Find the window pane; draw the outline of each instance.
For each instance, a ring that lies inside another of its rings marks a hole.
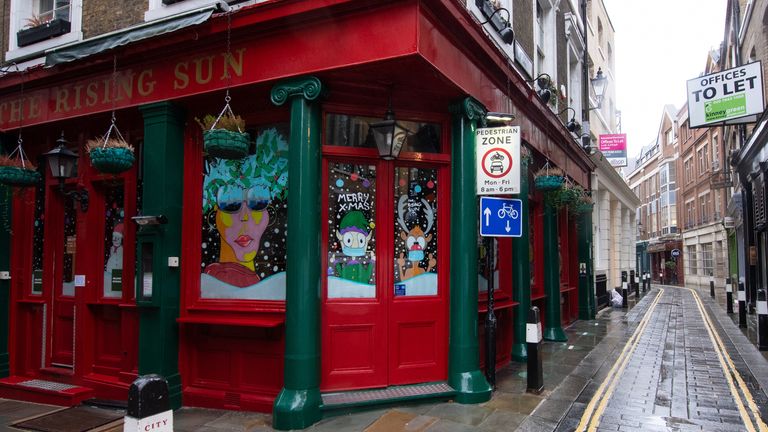
[[[328,172],[329,189],[328,204],[329,243],[328,248],[327,275],[328,280],[327,287],[328,298],[374,298],[376,294],[376,259],[375,255],[376,237],[375,227],[376,209],[376,166],[336,163],[329,163]]]
[[[76,226],[77,218],[75,204],[74,200],[70,197],[65,197],[64,202],[64,249],[62,259],[62,288],[61,295],[66,296],[74,296],[75,290],[74,272],[75,266],[76,244]]]
[[[256,138],[254,153],[242,159],[230,160],[207,157],[203,165],[203,172],[201,268],[201,298],[279,300],[285,300],[285,278],[287,211],[288,152],[287,127],[282,125],[261,128],[250,135]]]
[[[394,256],[395,296],[437,295],[438,225],[436,215],[438,186],[436,169],[396,167],[394,179],[395,221]]]
[[[43,288],[42,280],[43,274],[43,257],[44,253],[43,240],[44,227],[45,193],[46,188],[44,182],[40,182],[36,188],[35,193],[35,216],[33,232],[32,281],[31,293],[37,295],[42,294]],[[11,189],[6,187],[6,192],[10,195]]]
[[[376,148],[376,144],[368,124],[382,121],[378,118],[329,113],[326,118],[326,145],[371,148]],[[398,120],[398,124],[409,132],[406,140],[400,151],[409,152],[436,153],[440,151],[440,128],[438,124],[404,121]]]
[[[105,190],[105,221],[104,244],[104,270],[103,293],[104,297],[111,297],[118,298],[122,296],[122,282],[124,239],[124,189],[122,184],[110,187]]]

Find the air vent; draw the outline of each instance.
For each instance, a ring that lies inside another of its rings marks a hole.
[[[225,392],[224,397],[224,405],[230,407],[240,407],[241,401],[241,396],[239,393],[229,392]]]

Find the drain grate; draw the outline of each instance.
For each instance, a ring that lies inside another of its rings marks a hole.
[[[325,406],[336,405],[356,404],[375,401],[384,401],[393,399],[412,398],[422,396],[445,394],[453,393],[455,391],[452,387],[445,383],[428,384],[390,387],[382,389],[322,394],[322,401]]]
[[[24,381],[18,383],[17,385],[22,386],[40,389],[52,391],[63,391],[78,388],[78,386],[55,382],[43,380],[35,379]]]

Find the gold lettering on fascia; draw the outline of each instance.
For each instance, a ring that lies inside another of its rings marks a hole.
[[[137,72],[130,70],[118,73],[114,79],[111,75],[88,81],[51,88],[53,112],[59,115],[107,104],[114,102],[129,101],[136,95],[144,98],[151,97],[158,88],[158,80],[154,68],[147,68]],[[170,79],[173,90],[185,90],[192,84],[205,85],[216,80],[220,82],[229,80],[233,77],[242,77],[243,73],[246,48],[239,48],[230,53],[202,56],[180,61],[175,64]],[[0,125],[18,122],[24,117],[28,119],[38,119],[42,114],[42,101],[39,96],[0,102]]]

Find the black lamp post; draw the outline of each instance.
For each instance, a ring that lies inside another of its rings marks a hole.
[[[56,142],[59,146],[42,155],[47,159],[52,177],[59,180],[59,191],[67,197],[69,197],[79,202],[83,212],[87,211],[89,202],[88,192],[84,189],[69,191],[64,191],[64,180],[75,176],[75,167],[78,159],[78,155],[67,148],[66,149],[67,141],[62,133],[61,137]]]
[[[393,160],[397,158],[410,132],[410,131],[396,122],[394,113],[391,106],[391,98],[390,96],[389,106],[385,114],[384,120],[370,124],[369,129],[372,134],[378,150],[380,157],[385,160]]]

